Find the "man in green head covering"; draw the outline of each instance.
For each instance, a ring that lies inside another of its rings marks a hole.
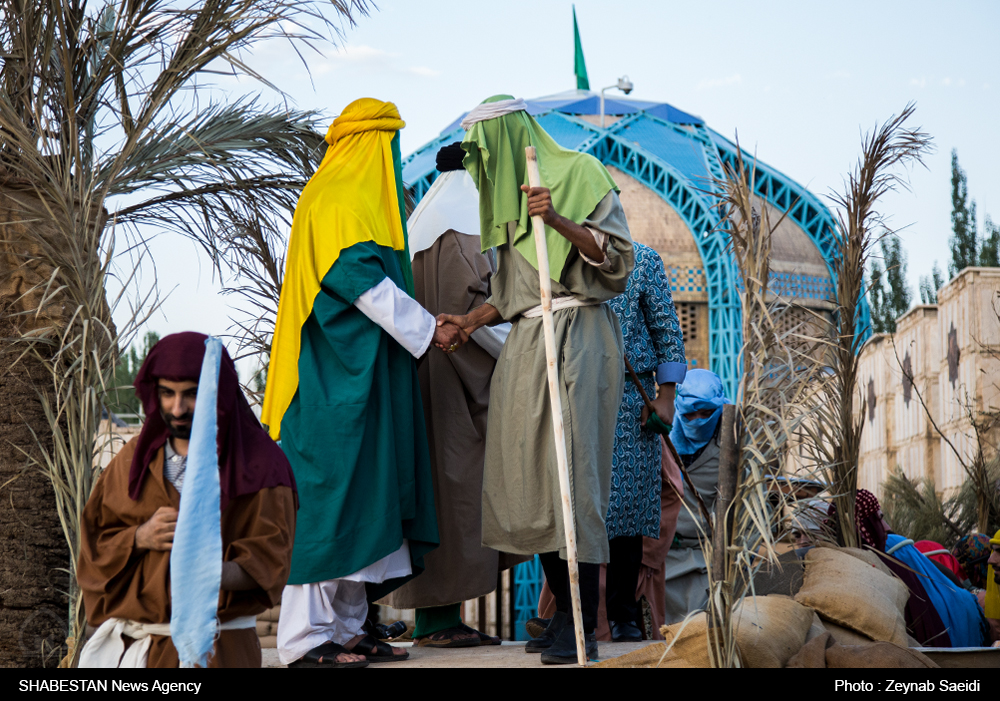
[[[478,188],[482,248],[497,250],[498,271],[491,281],[492,296],[481,306],[464,316],[438,316],[439,323],[454,322],[470,333],[482,326],[509,321],[513,327],[500,355],[491,384],[483,494],[482,544],[502,552],[539,555],[558,609],[545,633],[527,644],[528,652],[542,652],[543,663],[573,663],[576,659],[560,495],[546,373],[546,361],[534,235],[544,235],[549,256],[560,391],[580,569],[580,586],[588,657],[595,658],[600,564],[610,560],[605,519],[609,503],[615,426],[624,386],[623,341],[618,319],[605,302],[624,292],[634,261],[633,247],[616,184],[595,157],[561,148],[525,110],[525,102],[503,95],[488,99],[463,119],[465,164]],[[531,188],[528,183],[524,148],[535,146],[543,187]],[[541,216],[546,225],[543,233],[532,230],[531,216]]]

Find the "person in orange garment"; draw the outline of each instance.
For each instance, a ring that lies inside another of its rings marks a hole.
[[[177,516],[183,493],[188,447],[206,336],[191,332],[168,335],[153,347],[137,375],[135,386],[147,416],[141,432],[119,452],[97,480],[81,518],[81,547],[77,575],[89,624],[98,628],[81,654],[82,661],[109,661],[110,666],[179,667],[178,655],[169,635],[171,613],[170,556]],[[256,419],[240,389],[234,363],[223,349],[218,392],[218,433],[223,551],[222,583],[218,614],[221,628],[209,667],[261,667],[261,652],[255,626],[257,615],[277,604],[289,574],[297,508],[295,484],[289,463]],[[101,654],[101,645],[112,654]]]

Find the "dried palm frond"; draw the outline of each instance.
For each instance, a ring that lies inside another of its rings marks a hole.
[[[79,0],[3,0],[0,6],[0,183],[8,210],[17,212],[16,226],[0,232],[8,244],[16,228],[25,266],[47,271],[46,281],[30,292],[44,301],[13,321],[23,337],[3,348],[9,363],[30,352],[44,363],[52,379],[51,388],[40,388],[49,426],[36,432],[43,455],[36,464],[53,482],[58,510],[70,550],[69,570],[75,569],[79,516],[95,478],[96,430],[119,353],[156,305],[155,288],[136,293],[138,263],[151,228],[194,238],[221,271],[228,245],[219,235],[235,219],[281,221],[294,202],[315,145],[315,114],[266,107],[254,99],[225,105],[204,101],[212,95],[204,80],[221,69],[273,86],[244,60],[261,42],[281,38],[296,51],[341,36],[340,22],[368,12],[367,0],[194,0],[179,5],[171,0],[108,0],[97,9]],[[77,595],[70,591],[71,637],[76,637],[80,621]],[[128,303],[132,312],[121,330],[112,324],[112,311]],[[113,279],[123,291],[109,302],[105,292]],[[117,237],[120,251],[134,255],[128,261],[114,255]]]
[[[856,169],[848,175],[845,191],[831,196],[838,207],[834,267],[836,282],[836,335],[829,352],[829,402],[818,404],[816,420],[807,425],[805,445],[812,453],[811,460],[821,481],[827,483],[837,510],[839,535],[843,545],[857,547],[857,537],[854,526],[854,504],[857,485],[857,471],[866,401],[859,396],[858,369],[860,348],[869,332],[863,317],[862,301],[866,293],[865,273],[871,249],[887,229],[885,220],[876,208],[879,198],[905,184],[896,168],[919,163],[930,148],[930,136],[904,125],[916,109],[912,103],[901,112],[863,138],[862,154]],[[856,400],[862,410],[856,411]]]
[[[814,346],[818,339],[807,340],[800,325],[779,333],[781,316],[790,313],[792,307],[769,291],[772,234],[780,223],[771,224],[768,211],[755,195],[756,163],[746,164],[740,151],[735,165],[718,185],[724,224],[729,235],[742,289],[743,345],[741,355],[742,376],[736,401],[734,425],[722,427],[733,435],[723,435],[723,454],[720,458],[720,493],[714,528],[715,538],[702,537],[702,547],[710,576],[709,643],[713,667],[732,667],[740,664],[734,628],[734,613],[746,595],[753,595],[753,575],[763,563],[777,561],[776,546],[788,497],[779,483],[782,457],[798,425],[807,418],[815,382],[823,379],[815,373]],[[731,502],[722,487],[727,471],[734,476]],[[734,465],[727,466],[727,441],[732,440]]]

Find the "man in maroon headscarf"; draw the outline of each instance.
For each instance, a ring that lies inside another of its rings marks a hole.
[[[168,634],[171,611],[169,560],[178,510],[182,496],[188,445],[206,336],[189,332],[165,336],[149,353],[134,383],[147,416],[141,433],[124,447],[99,477],[81,518],[81,549],[77,573],[89,624],[96,627],[114,618],[125,647],[140,646],[139,667],[178,667],[178,654]],[[256,615],[277,604],[289,574],[297,504],[294,479],[287,459],[258,423],[241,391],[233,361],[223,349],[218,390],[218,448],[220,472],[223,569],[218,615],[221,628],[210,667],[261,667],[261,652],[254,624]]]

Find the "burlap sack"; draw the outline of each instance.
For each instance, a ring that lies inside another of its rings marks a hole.
[[[676,655],[672,650],[664,655],[668,648],[665,643],[654,643],[621,656],[599,662],[592,667],[599,668],[693,668],[694,666]]]
[[[806,637],[806,641],[807,643],[817,637],[827,632],[825,625],[817,613],[813,611],[812,623]]]
[[[908,642],[903,612],[910,593],[901,581],[884,573],[881,569],[852,554],[833,548],[815,548],[806,555],[806,569],[803,585],[794,600],[816,610],[822,618],[861,633],[874,640],[892,642],[904,647]]]
[[[888,576],[896,577],[885,563],[881,557],[871,550],[860,549],[856,548],[842,547],[844,548],[837,548],[840,552],[844,552],[865,562],[871,565]]]
[[[874,641],[867,636],[835,623],[831,621],[827,621],[824,625],[827,630],[835,642],[841,645],[848,646],[865,645],[870,644]]]
[[[937,663],[915,650],[910,650],[888,642],[870,642],[866,645],[846,646],[835,642],[828,633],[808,642],[788,663],[787,668],[938,668]]]
[[[685,623],[683,622],[661,627],[661,631],[668,646],[673,642],[671,650],[672,654],[692,667],[701,668],[711,668],[708,646],[707,626],[707,617],[705,613],[699,613]]]
[[[782,668],[792,656],[798,652],[805,643],[815,614],[812,610],[796,602],[791,597],[772,595],[745,598],[735,615],[736,639],[744,664],[748,668]]]
[[[768,596],[745,599],[734,614],[734,627],[737,645],[744,666],[750,668],[781,668],[804,644],[813,621],[813,611],[790,598],[782,596]],[[693,667],[704,668],[710,667],[706,614],[701,613],[691,619],[685,626],[681,623],[661,627],[667,645],[676,639],[667,657],[677,657]]]

